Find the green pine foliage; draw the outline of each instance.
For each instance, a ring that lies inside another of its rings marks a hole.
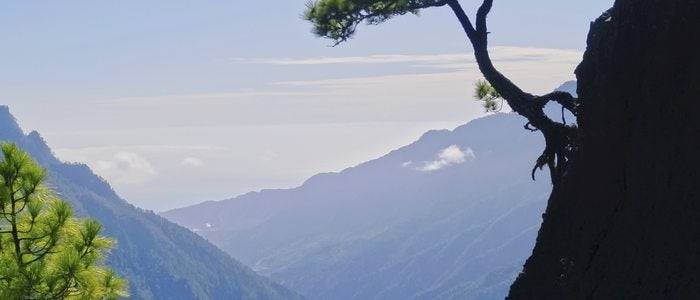
[[[346,41],[354,35],[358,25],[365,23],[372,25],[378,25],[396,16],[408,14],[418,14],[421,9],[446,5],[446,0],[318,0],[309,2],[302,18],[312,23],[314,34],[333,40],[336,45]],[[495,89],[485,80],[479,80],[476,85],[476,99],[483,102],[483,106],[487,112],[499,112],[503,106],[503,99]]]
[[[482,104],[486,111],[487,112],[497,112],[501,110],[503,106],[503,100],[501,96],[491,84],[485,80],[480,80],[476,82],[475,91],[475,98],[479,101],[483,102]]]
[[[127,283],[103,264],[105,254],[113,246],[114,241],[100,235],[102,228],[100,223],[92,219],[80,220],[72,217],[72,210],[69,204],[61,200],[48,188],[43,184],[47,173],[29,155],[14,144],[5,143],[0,146],[2,153],[0,164],[0,299],[114,299],[127,296]]]
[[[431,7],[444,5],[445,0],[318,0],[309,3],[303,17],[312,23],[314,27],[313,32],[319,36],[331,39],[337,44],[347,40],[354,34],[357,26],[364,22],[371,25],[376,25],[381,23],[396,16],[408,14],[417,14],[420,9]]]

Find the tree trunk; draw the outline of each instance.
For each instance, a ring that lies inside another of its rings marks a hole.
[[[567,93],[563,92],[554,92],[541,97],[526,93],[495,68],[488,52],[488,40],[487,17],[493,5],[493,0],[484,0],[477,11],[475,27],[471,22],[458,0],[449,0],[436,4],[439,6],[448,5],[452,10],[459,21],[473,48],[475,57],[480,70],[486,79],[508,104],[512,110],[528,120],[524,128],[535,131],[541,131],[545,139],[545,148],[543,154],[538,158],[532,173],[533,181],[536,170],[548,165],[553,185],[558,185],[560,179],[566,172],[571,155],[575,152],[577,147],[574,141],[577,135],[577,128],[553,121],[544,113],[544,108],[548,101],[554,101],[558,102],[576,116],[578,115],[577,100]]]
[[[592,25],[584,60],[578,69],[579,117],[578,150],[561,183],[556,185],[550,199],[536,246],[522,273],[512,287],[509,299],[700,299],[700,146],[700,15],[700,0],[617,0],[609,15],[605,15]]]

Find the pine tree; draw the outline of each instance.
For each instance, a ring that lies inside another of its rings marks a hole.
[[[73,217],[70,205],[60,199],[45,185],[46,173],[28,154],[13,144],[1,144],[2,157],[0,157],[0,299],[113,299],[127,296],[127,283],[103,264],[105,254],[114,244],[113,240],[100,235],[102,228],[100,223],[91,219],[80,220]]]

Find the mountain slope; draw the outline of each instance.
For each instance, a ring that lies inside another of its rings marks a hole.
[[[540,173],[536,183],[529,176],[533,163],[543,146],[539,136],[523,130],[524,120],[513,114],[498,114],[473,121],[452,131],[430,131],[416,142],[380,158],[340,172],[314,176],[298,188],[286,190],[266,190],[219,202],[210,202],[162,213],[165,217],[192,229],[253,268],[313,299],[502,299],[531,251],[551,187],[546,173]]]
[[[108,264],[129,280],[132,298],[139,299],[296,299],[296,294],[256,274],[195,234],[151,212],[136,208],[117,196],[109,185],[93,173],[87,166],[79,164],[64,164],[57,159],[36,131],[25,136],[6,106],[0,106],[0,141],[14,142],[27,151],[43,166],[49,170],[49,183],[64,199],[72,204],[77,215],[94,217],[104,225],[106,235],[115,238],[118,243],[109,256]]]

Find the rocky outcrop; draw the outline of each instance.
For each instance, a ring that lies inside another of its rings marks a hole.
[[[553,191],[535,249],[525,268],[511,289],[510,299],[700,299],[700,172],[700,54],[700,0],[618,0],[609,14],[604,15],[592,25],[584,60],[577,70],[579,96],[582,103],[580,123],[579,151],[563,182]]]

